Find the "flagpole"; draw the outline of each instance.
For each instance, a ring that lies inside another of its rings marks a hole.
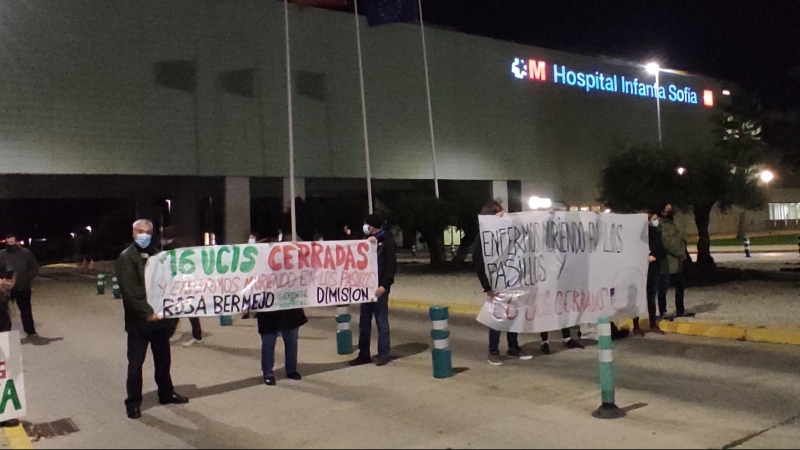
[[[288,125],[289,155],[289,167],[291,206],[291,213],[292,241],[297,242],[296,206],[295,193],[295,178],[294,155],[293,121],[292,102],[290,45],[288,0],[284,0],[285,32],[286,56],[286,66]]]
[[[439,185],[437,174],[436,149],[434,128],[431,99],[429,73],[427,51],[425,31],[422,7],[422,0],[417,0],[418,2],[420,26],[421,30],[423,51],[427,99],[428,113],[431,139],[433,166],[433,173],[435,192],[436,199],[440,198]]]
[[[365,92],[363,68],[362,53],[360,31],[360,23],[358,11],[358,0],[354,0],[355,10],[355,19],[357,38],[357,44],[358,62],[360,87],[362,114],[363,130],[365,153],[366,175],[367,188],[369,208],[369,214],[373,214],[373,200],[371,174],[370,155],[367,122],[367,115],[365,97]]]

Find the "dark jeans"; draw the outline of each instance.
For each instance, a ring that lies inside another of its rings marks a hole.
[[[667,311],[667,294],[671,283],[675,287],[675,295],[676,315],[682,315],[685,313],[684,300],[684,292],[685,290],[683,274],[681,273],[677,273],[675,274],[660,274],[659,280],[658,297],[658,305],[660,313],[663,318]]]
[[[0,294],[0,332],[6,332],[11,331],[12,325],[10,316],[9,311],[9,301],[2,296],[5,294]]]
[[[501,331],[490,329],[489,332],[489,350],[490,354],[499,354],[499,343],[501,335]],[[512,332],[507,332],[508,350],[515,350],[520,349],[518,341],[518,333]]]
[[[16,302],[19,309],[24,331],[27,335],[36,334],[36,331],[32,311],[31,300],[32,292],[29,288],[28,290],[12,291],[9,297]]]
[[[199,318],[189,318],[191,326],[192,333],[193,339],[200,341],[203,339],[202,334],[202,330]]]
[[[285,369],[287,374],[289,374],[297,372],[298,354],[299,327],[288,331],[261,334],[262,343],[261,356],[262,372],[264,377],[273,376],[276,343],[279,334],[282,334],[285,350]]]
[[[571,333],[570,328],[565,328],[561,330],[562,334],[562,339],[567,340],[571,338]],[[548,332],[544,332],[540,334],[542,342],[548,342],[549,338],[549,334]]]
[[[146,357],[148,346],[150,346],[152,351],[155,369],[155,378],[158,388],[159,399],[167,399],[175,392],[170,373],[171,356],[169,339],[174,329],[158,324],[149,324],[141,329],[128,331],[128,370],[126,407],[140,407],[142,400],[142,393],[143,377],[142,370]]]
[[[390,353],[390,330],[388,316],[389,311],[388,306],[388,292],[374,302],[361,304],[360,309],[360,332],[358,348],[359,348],[359,357],[364,358],[370,358],[370,353],[372,326],[372,318],[374,314],[376,324],[378,331],[378,355],[388,357]]]

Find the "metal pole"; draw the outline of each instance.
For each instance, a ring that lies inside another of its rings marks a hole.
[[[658,128],[659,148],[663,148],[662,128],[661,119],[660,96],[660,80],[659,71],[657,71],[655,75],[656,82],[655,83],[656,94],[657,104],[657,114]]]
[[[365,151],[366,177],[369,208],[369,213],[373,214],[373,200],[371,176],[370,153],[367,123],[367,117],[365,97],[365,92],[361,44],[360,31],[360,23],[358,11],[358,1],[355,1],[355,19],[357,39],[357,47],[360,87],[362,112],[363,132]]]
[[[291,205],[291,209],[290,213],[291,217],[292,235],[292,241],[296,243],[297,237],[295,186],[294,149],[293,130],[292,94],[291,71],[290,45],[289,22],[289,13],[288,0],[284,0],[285,34],[286,56],[286,71],[287,93],[288,128],[289,150],[289,168]]]
[[[437,199],[440,197],[437,173],[436,151],[434,125],[433,121],[431,97],[430,89],[429,72],[426,41],[422,7],[422,0],[418,0],[420,25],[421,29],[423,51],[425,75],[428,111],[431,139],[433,166],[433,174],[435,191],[435,195]]]

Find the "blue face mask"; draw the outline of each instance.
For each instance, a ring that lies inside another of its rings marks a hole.
[[[150,234],[144,233],[140,233],[142,234],[138,234],[135,238],[135,241],[136,245],[143,249],[147,248],[150,245],[152,237]]]

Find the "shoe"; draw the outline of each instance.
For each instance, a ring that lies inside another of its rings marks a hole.
[[[490,353],[488,357],[488,362],[492,365],[496,366],[500,366],[503,364],[501,356],[499,353],[495,354]]]
[[[643,337],[645,336],[645,332],[640,328],[634,328],[633,330],[633,334],[637,336]]]
[[[507,353],[509,357],[512,357],[517,358],[521,360],[530,360],[534,357],[523,350],[521,348],[517,348],[515,349],[509,349]]]
[[[188,348],[197,345],[201,346],[205,344],[203,340],[198,340],[193,338],[181,345],[185,348]]]
[[[690,312],[684,312],[680,314],[676,314],[675,318],[676,317],[680,317],[682,318],[695,317],[696,315],[696,313]]]
[[[174,404],[185,404],[189,403],[189,399],[178,394],[173,392],[171,396],[165,399],[164,398],[160,399],[159,403],[163,405]]]
[[[551,350],[548,342],[543,342],[540,347],[541,352],[545,355],[549,355],[551,354]]]
[[[134,419],[134,420],[142,418],[141,417],[141,411],[139,407],[131,407],[127,408],[127,417],[130,419]]]
[[[34,331],[33,333],[26,333],[28,338],[30,339],[34,339],[39,338],[39,337],[38,333]]]
[[[182,335],[177,333],[176,334],[172,336],[169,340],[170,344],[174,344],[178,342],[182,339]]]
[[[371,358],[367,357],[363,357],[360,355],[355,359],[350,361],[349,364],[351,366],[358,366],[367,364],[371,364],[372,362]]]
[[[301,374],[300,374],[297,372],[287,373],[287,378],[288,378],[295,381],[300,381],[302,378]]]
[[[276,380],[274,376],[266,376],[265,378],[264,376],[264,381],[267,386],[275,386],[276,384]]]
[[[574,339],[570,339],[570,340],[566,342],[566,346],[570,349],[583,349],[585,348],[581,343]]]
[[[380,356],[379,354],[376,364],[376,366],[384,366],[390,363],[392,361],[391,360],[390,356]]]
[[[16,427],[21,425],[21,422],[17,419],[11,419],[6,421],[0,422],[0,427],[5,428],[11,428]]]
[[[664,335],[665,333],[663,330],[662,331],[658,325],[655,326],[650,328],[650,332],[661,335]]]

